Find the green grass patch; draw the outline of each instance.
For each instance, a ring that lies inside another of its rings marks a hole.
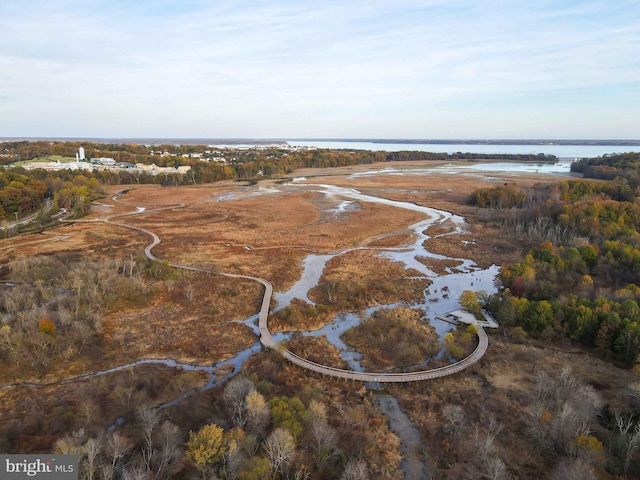
[[[30,161],[36,163],[41,162],[45,163],[46,162],[55,162],[59,161],[60,163],[64,163],[75,162],[75,157],[70,157],[58,155],[46,155],[48,156],[39,157]]]

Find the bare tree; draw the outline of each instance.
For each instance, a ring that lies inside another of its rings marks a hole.
[[[196,293],[196,292],[195,288],[191,285],[187,285],[184,290],[184,294],[186,299],[189,304],[193,304],[195,299]]]
[[[245,438],[243,443],[244,448],[250,458],[256,455],[260,447],[260,441],[256,436],[252,434],[248,434]]]
[[[0,350],[4,350],[8,352],[15,353],[19,350],[19,346],[22,342],[22,333],[18,332],[13,332],[11,326],[5,324],[0,327]]]
[[[124,437],[117,432],[113,432],[108,435],[105,445],[105,452],[111,460],[111,465],[115,468],[117,463],[122,459],[131,448],[131,443]]]
[[[596,477],[591,466],[579,459],[564,459],[553,470],[551,477],[552,480],[596,480]]]
[[[369,480],[369,474],[368,469],[366,463],[362,460],[350,460],[345,467],[343,473],[340,478],[340,480]]]
[[[311,474],[312,473],[307,470],[306,466],[302,466],[300,470],[297,470],[294,474],[294,480],[308,480],[311,478]]]
[[[589,426],[601,402],[595,390],[589,385],[585,384],[575,377],[565,368],[559,375],[551,377],[545,373],[539,373],[536,386],[537,401],[530,413],[529,422],[531,434],[543,449],[560,453],[565,453],[571,440],[579,436],[587,435],[591,432]]]
[[[622,439],[624,448],[623,452],[624,458],[624,464],[623,468],[625,475],[626,475],[636,450],[640,447],[640,422],[636,423],[631,416],[625,418],[621,413],[615,411],[615,416],[616,426]]]
[[[490,457],[485,457],[483,464],[484,476],[486,478],[489,480],[501,480],[507,477],[507,468],[504,462],[499,458],[495,456]]]
[[[182,450],[180,446],[181,441],[179,429],[176,425],[168,421],[164,421],[160,427],[159,432],[159,449],[154,467],[156,474],[156,479],[169,478],[173,472],[173,468],[182,456]]]
[[[278,428],[272,432],[264,443],[264,449],[271,462],[273,473],[280,472],[283,477],[285,476],[285,472],[292,459],[295,449],[295,445],[293,437],[289,431],[283,428]]]
[[[97,405],[92,398],[85,398],[80,405],[80,414],[85,428],[88,428],[92,423],[99,410]]]
[[[444,431],[448,434],[455,436],[459,433],[461,428],[466,424],[466,416],[463,409],[460,405],[452,405],[450,404],[445,406],[442,410],[442,414],[447,421],[444,426]]]
[[[111,480],[115,479],[116,471],[113,465],[109,463],[102,465],[99,471],[99,478],[102,480]]]
[[[327,422],[327,413],[325,404],[314,399],[310,403],[308,409],[309,420],[311,425],[318,422]]]
[[[225,473],[228,479],[235,480],[241,471],[247,459],[237,442],[233,441],[229,445],[223,456]]]
[[[54,445],[54,453],[61,454],[82,454],[82,445],[86,439],[85,430],[82,428],[74,432],[58,439]]]
[[[320,469],[332,457],[337,453],[338,437],[334,429],[325,422],[317,422],[312,425],[311,433],[312,437],[312,442],[316,464]]]
[[[3,293],[3,306],[8,313],[12,315],[26,307],[32,305],[34,299],[32,290],[29,286],[23,285],[18,285]]]
[[[143,458],[147,469],[151,470],[151,462],[155,453],[153,446],[153,433],[160,420],[158,411],[152,407],[146,406],[139,407],[136,412],[137,414],[138,422],[142,430],[145,445],[142,450]]]
[[[127,469],[123,469],[122,476],[122,480],[148,480],[149,476],[148,472],[144,466],[138,465]]]
[[[502,424],[499,423],[493,414],[491,414],[486,423],[486,427],[483,431],[478,424],[475,427],[475,447],[477,452],[483,457],[487,457],[494,452],[494,442],[496,438],[502,430]]]
[[[131,254],[130,254],[128,259],[126,260],[125,261],[128,268],[128,276],[132,278],[134,271],[135,266],[136,268],[137,260],[136,262],[137,257],[135,255]],[[125,270],[126,272],[126,267]]]
[[[312,400],[309,405],[308,412],[308,427],[314,452],[314,457],[318,468],[322,468],[326,461],[337,453],[338,437],[333,428],[328,424],[326,406],[325,404],[316,400]]]
[[[85,460],[85,477],[89,480],[93,480],[96,470],[97,465],[98,457],[102,449],[102,444],[100,439],[96,438],[91,438],[84,443]]]
[[[135,388],[128,386],[117,385],[113,390],[113,394],[118,400],[121,405],[125,410],[125,414],[129,414],[130,408],[131,398],[135,392]]]
[[[235,377],[225,386],[223,397],[228,408],[235,426],[238,428],[243,428],[245,421],[244,416],[245,400],[248,394],[254,390],[255,388],[254,384],[248,379],[244,377]]]

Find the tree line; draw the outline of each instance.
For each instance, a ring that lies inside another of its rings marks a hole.
[[[484,220],[498,226],[508,226],[524,236],[531,246],[523,261],[504,265],[499,276],[502,291],[489,299],[488,305],[504,324],[522,327],[529,335],[554,337],[560,334],[571,340],[596,349],[606,356],[631,366],[640,356],[640,308],[638,304],[640,289],[640,210],[637,201],[640,193],[633,183],[634,173],[629,171],[629,177],[620,177],[611,182],[597,182],[589,180],[572,180],[551,184],[539,184],[529,188],[513,184],[474,191],[469,202],[482,208]],[[629,165],[640,161],[640,154],[626,154],[622,156],[598,158],[595,163],[606,168],[622,163]]]
[[[553,161],[556,157],[543,155],[479,154],[458,152],[454,154],[407,151],[394,152],[355,150],[332,150],[320,149],[292,151],[278,147],[246,150],[214,148],[203,145],[161,145],[149,146],[134,144],[104,144],[87,142],[16,141],[0,143],[0,164],[6,165],[0,172],[0,219],[16,214],[20,216],[35,211],[42,206],[45,198],[54,199],[57,207],[71,209],[74,216],[81,216],[87,213],[91,200],[95,199],[100,190],[99,185],[157,184],[167,186],[210,183],[226,180],[245,180],[254,181],[260,177],[277,177],[301,168],[328,168],[393,161],[416,161],[421,160],[444,161],[493,159],[527,161]],[[108,170],[92,171],[48,171],[37,169],[28,171],[20,167],[10,167],[12,163],[56,155],[73,158],[80,147],[84,148],[86,157],[110,157],[119,162],[153,164],[163,167],[191,166],[191,170],[185,174],[169,173],[154,175],[147,171]],[[213,156],[221,155],[226,162],[204,161],[199,157],[182,156],[196,154],[208,156],[205,160],[212,160]],[[161,156],[157,152],[165,152],[171,155]]]
[[[590,159],[584,159],[571,165],[571,171],[582,174],[585,177],[590,178],[610,180],[616,180],[634,187],[638,186],[640,182],[640,153],[628,152],[630,153],[604,155],[601,157]]]
[[[58,171],[50,171],[40,170],[28,171],[22,168],[16,168],[6,169],[0,166],[0,219],[13,219],[13,215],[20,217],[37,211],[43,207],[45,199],[51,200],[53,208],[49,212],[62,208],[67,209],[73,217],[80,217],[88,213],[91,202],[101,194],[101,185],[99,179],[89,172],[83,171],[82,172],[62,170]],[[48,212],[41,220],[47,222]]]

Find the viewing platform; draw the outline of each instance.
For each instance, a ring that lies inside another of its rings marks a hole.
[[[461,310],[454,310],[444,315],[436,316],[437,319],[456,325],[465,324],[470,325],[472,324],[481,326],[485,328],[497,328],[500,326],[495,319],[485,310],[481,310],[484,320],[477,319],[475,315],[469,312]]]

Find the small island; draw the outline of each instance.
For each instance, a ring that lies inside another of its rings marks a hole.
[[[369,370],[374,371],[384,371],[396,368],[405,368],[421,364],[427,359],[437,354],[440,348],[438,336],[433,327],[421,320],[421,315],[418,310],[407,307],[398,307],[378,311],[360,324],[344,333],[342,337],[346,343],[364,354],[361,364]]]

